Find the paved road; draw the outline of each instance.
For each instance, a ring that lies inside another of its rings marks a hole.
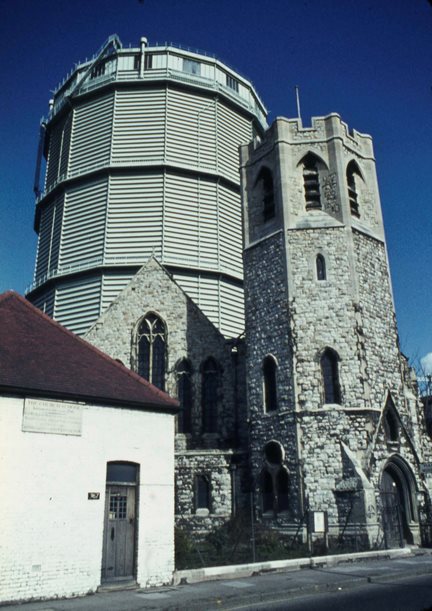
[[[281,596],[278,602],[273,603],[267,602],[256,605],[237,605],[229,607],[224,607],[224,611],[373,611],[432,611],[432,576],[422,576],[424,577],[407,578],[390,583],[367,584],[347,590],[342,589],[336,592],[307,595],[295,599]]]
[[[102,593],[78,599],[58,600],[1,607],[1,611],[101,611],[134,611],[159,610],[172,611],[179,610],[190,611],[279,610],[283,609],[303,611],[312,611],[324,609],[351,611],[358,609],[362,611],[422,611],[432,606],[432,555],[427,555],[388,560],[374,560],[341,565],[333,568],[306,569],[280,573],[268,573],[242,579],[224,580],[142,591],[136,590]]]

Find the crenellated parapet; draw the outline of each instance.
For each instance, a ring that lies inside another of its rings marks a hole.
[[[246,243],[253,242],[273,232],[276,226],[287,229],[310,228],[321,226],[346,226],[369,235],[383,242],[384,232],[372,141],[371,137],[349,128],[338,114],[333,113],[324,117],[313,117],[311,127],[304,127],[300,119],[289,119],[278,117],[262,137],[241,148],[241,166],[248,192],[244,197],[248,199]],[[274,212],[272,219],[264,218],[260,177],[264,167],[270,173],[273,184]]]

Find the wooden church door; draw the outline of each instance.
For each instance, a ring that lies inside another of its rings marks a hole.
[[[402,547],[404,544],[404,528],[406,520],[403,503],[401,496],[400,484],[391,473],[386,470],[383,474],[381,485],[381,493],[383,517],[383,523],[385,542],[387,548],[396,547]]]

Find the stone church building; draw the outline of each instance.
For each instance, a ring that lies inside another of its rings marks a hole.
[[[254,478],[260,485],[262,514],[276,515],[281,526],[296,523],[307,510],[326,512],[329,535],[339,536],[362,531],[369,545],[378,545],[382,537],[386,544],[420,543],[420,512],[429,506],[430,482],[425,464],[430,460],[430,439],[425,435],[424,420],[412,374],[399,347],[371,137],[349,130],[337,114],[313,119],[312,127],[304,130],[299,120],[277,119],[260,142],[242,147],[241,157],[244,215],[244,251],[250,463]]]
[[[303,127],[300,119],[279,118],[268,128],[265,108],[249,82],[215,59],[171,47],[149,47],[143,38],[138,49],[124,49],[114,36],[89,63],[79,64],[57,90],[42,132],[47,167],[44,191],[37,190],[36,227],[39,237],[34,284],[27,296],[34,304],[180,401],[176,440],[176,522],[201,537],[253,501],[256,519],[285,532],[306,537],[308,529],[332,538],[361,536],[366,547],[425,543],[432,487],[432,453],[414,378],[399,346],[371,137],[350,130],[337,114],[312,119],[312,127]]]

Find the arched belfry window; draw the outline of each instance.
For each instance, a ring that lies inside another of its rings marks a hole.
[[[306,210],[321,209],[321,200],[319,176],[319,159],[314,154],[310,153],[304,157],[302,161],[303,169],[303,176]]]
[[[353,216],[360,217],[358,197],[359,197],[358,189],[358,185],[360,181],[361,177],[360,169],[355,161],[352,161],[348,164],[346,173],[347,185],[350,208],[351,213]]]
[[[202,370],[202,402],[202,411],[203,433],[217,433],[218,416],[217,412],[218,408],[219,382],[219,368],[215,359],[210,357],[203,363]]]
[[[137,373],[162,390],[165,388],[166,357],[166,330],[164,322],[154,313],[148,313],[142,320],[138,328],[136,341],[137,345]]]
[[[324,404],[341,404],[341,398],[339,378],[339,359],[337,353],[333,350],[327,347],[322,354],[320,361],[324,394]]]
[[[275,204],[273,180],[272,173],[267,167],[262,167],[259,173],[255,185],[255,189],[262,204],[263,221],[265,222],[275,217]]]
[[[324,256],[322,254],[318,254],[316,258],[316,274],[317,280],[321,281],[326,280],[327,275],[326,272],[326,264]]]
[[[264,402],[264,408],[266,412],[275,411],[277,408],[277,364],[273,356],[267,355],[263,361],[263,380]]]
[[[186,359],[182,359],[178,364],[176,368],[177,382],[177,395],[180,405],[180,411],[178,415],[178,433],[192,433],[192,407],[193,401],[192,378],[192,370],[190,362]]]

